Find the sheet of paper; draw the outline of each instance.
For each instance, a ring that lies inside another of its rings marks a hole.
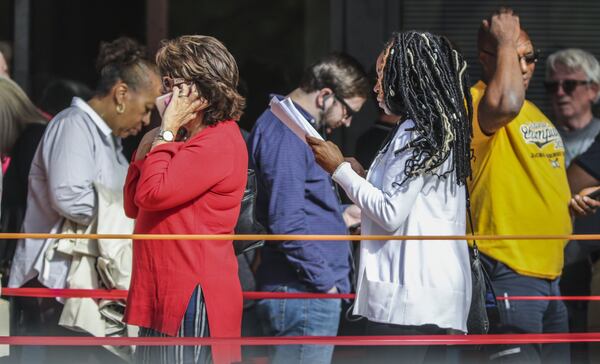
[[[273,97],[270,103],[271,110],[275,116],[305,143],[306,143],[305,135],[309,135],[319,139],[324,140],[321,136],[304,117],[297,109],[289,98],[286,98],[280,101],[275,97]]]

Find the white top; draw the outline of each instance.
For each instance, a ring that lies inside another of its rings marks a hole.
[[[27,206],[23,229],[27,233],[58,233],[64,218],[86,225],[90,223],[97,212],[97,198],[93,185],[94,181],[113,189],[123,189],[128,163],[122,153],[121,139],[113,135],[111,129],[99,115],[82,99],[75,97],[72,102],[71,107],[58,114],[49,124],[33,158],[29,178]],[[45,252],[52,243],[54,239],[26,239],[18,242],[10,272],[9,287],[19,287],[36,276],[43,285],[50,288],[64,288],[71,258],[67,255],[57,254],[46,256]]]
[[[415,326],[434,324],[441,328],[450,328],[466,332],[466,325],[471,299],[471,274],[468,247],[466,241],[431,241],[409,240],[373,241],[363,240],[360,247],[359,274],[354,314],[363,316],[374,322]],[[372,163],[366,180],[355,173],[348,162],[340,165],[333,175],[333,179],[345,190],[350,199],[362,209],[362,235],[465,235],[466,206],[465,186],[457,186],[455,172],[445,178],[429,175],[412,178],[400,185],[405,178],[404,167],[413,150],[398,151],[416,136],[409,129],[415,125],[411,120],[406,120],[399,128],[385,153],[380,153]],[[452,168],[452,162],[450,157],[440,168],[439,174]]]

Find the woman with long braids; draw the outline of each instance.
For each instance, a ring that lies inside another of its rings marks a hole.
[[[387,114],[403,115],[370,167],[366,180],[355,173],[334,144],[307,137],[317,161],[333,178],[362,210],[362,235],[464,235],[466,228],[466,180],[470,175],[471,103],[466,70],[466,61],[447,39],[433,34],[411,31],[394,34],[377,59],[377,83],[374,89],[380,106]],[[361,244],[358,283],[354,314],[368,318],[367,335],[408,335],[445,334],[451,331],[465,332],[471,297],[471,276],[467,241],[435,241],[405,240],[375,241],[363,240]],[[428,348],[420,347],[376,347],[369,357],[382,362],[408,360],[412,363],[425,362]]]

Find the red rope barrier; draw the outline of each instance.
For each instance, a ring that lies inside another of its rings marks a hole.
[[[125,290],[60,289],[38,288],[2,288],[2,296],[40,297],[45,298],[63,297],[64,298],[83,298],[108,299],[127,299],[127,291]],[[243,292],[243,298],[246,300],[271,299],[354,299],[356,294],[336,294],[314,293],[295,293],[273,292]],[[498,296],[497,300],[524,301],[600,301],[600,296]]]
[[[112,290],[90,289],[60,289],[38,288],[2,288],[1,292],[2,296],[38,297],[45,298],[53,298],[57,297],[68,298],[84,298],[107,299],[126,299],[128,294],[127,290]]]
[[[349,241],[358,242],[362,240],[391,241],[411,240],[430,241],[457,240],[471,240],[475,237],[477,241],[490,240],[540,240],[543,244],[543,240],[600,240],[600,234],[574,234],[568,235],[564,234],[542,235],[523,234],[507,235],[405,235],[398,236],[380,235],[331,235],[267,234],[242,234],[238,235],[232,234],[81,234],[17,233],[0,233],[0,239],[23,239],[27,238],[36,239],[109,239],[160,240],[248,240],[252,241],[256,240],[275,241],[275,242],[305,240],[316,241]]]
[[[600,342],[600,333],[567,333],[563,334],[500,334],[478,335],[434,335],[412,336],[347,336],[327,337],[321,336],[297,337],[260,337],[226,338],[134,337],[77,337],[69,336],[65,337],[49,336],[0,336],[0,344],[27,346],[91,346],[110,345],[177,346],[211,345],[222,344],[253,346],[314,344],[319,345],[354,346],[412,346],[435,345],[487,345],[510,344],[542,344],[580,342]]]

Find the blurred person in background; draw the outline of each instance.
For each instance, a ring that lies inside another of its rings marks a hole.
[[[8,42],[4,41],[0,41],[0,76],[6,77],[10,78],[10,71],[11,67],[10,67],[12,59],[12,48]]]
[[[21,228],[25,213],[27,194],[28,177],[31,164],[35,151],[45,131],[47,120],[38,110],[29,99],[23,90],[13,81],[5,77],[0,76],[0,152],[3,157],[11,159],[4,177],[1,209],[0,228],[2,232],[11,233],[21,232]],[[3,276],[3,282],[4,286],[8,277],[8,273],[16,244],[16,240],[2,240],[0,251],[1,272]]]
[[[557,51],[550,55],[546,61],[545,87],[554,111],[554,123],[563,141],[565,150],[565,162],[568,169],[572,161],[588,149],[600,131],[600,120],[592,115],[592,108],[600,95],[600,65],[593,55],[581,49],[569,48]],[[565,263],[560,283],[562,294],[569,296],[582,296],[590,294],[590,288],[592,261],[597,254],[597,241],[570,241],[565,250]],[[569,326],[571,332],[585,332],[587,325],[587,313],[589,301],[565,301],[569,314]],[[591,213],[587,216],[580,216],[574,220],[573,234],[599,233],[600,214]],[[587,343],[571,343],[573,361],[584,361]],[[572,190],[573,194],[580,190]]]
[[[592,145],[582,154],[575,159],[567,171],[569,181],[572,193],[574,194],[570,202],[570,207],[575,219],[575,227],[581,219],[598,218],[598,209],[600,203],[598,198],[594,199],[586,196],[600,189],[600,136],[598,136]],[[597,247],[588,258],[591,262],[591,267],[587,273],[590,277],[586,277],[585,283],[589,285],[586,290],[586,295],[600,295],[600,259],[598,259],[597,244],[591,244],[591,248]],[[587,303],[587,317],[577,317],[581,320],[585,320],[583,324],[588,332],[600,332],[600,304],[594,300]],[[589,351],[588,358],[590,363],[594,363],[600,361],[600,348],[596,343],[588,345]],[[592,226],[590,232],[596,234],[600,233],[600,225],[597,224]],[[592,243],[597,243],[597,241],[592,241]]]
[[[554,123],[564,142],[566,167],[568,167],[573,159],[588,149],[600,131],[600,120],[592,115],[592,106],[600,96],[600,65],[595,57],[590,53],[580,49],[569,48],[557,51],[549,56],[546,62],[546,70],[545,87],[551,101],[555,118]]]
[[[39,104],[39,108],[53,117],[63,110],[70,106],[73,98],[77,97],[83,100],[90,100],[94,95],[93,91],[84,84],[77,81],[66,79],[54,79],[47,84],[43,89]]]
[[[390,132],[392,132],[395,126],[400,119],[400,116],[394,115],[389,115],[380,109],[379,110],[379,115],[374,125],[362,134],[360,136],[357,140],[355,153],[355,157],[362,166],[370,166],[379,151],[382,144]]]

